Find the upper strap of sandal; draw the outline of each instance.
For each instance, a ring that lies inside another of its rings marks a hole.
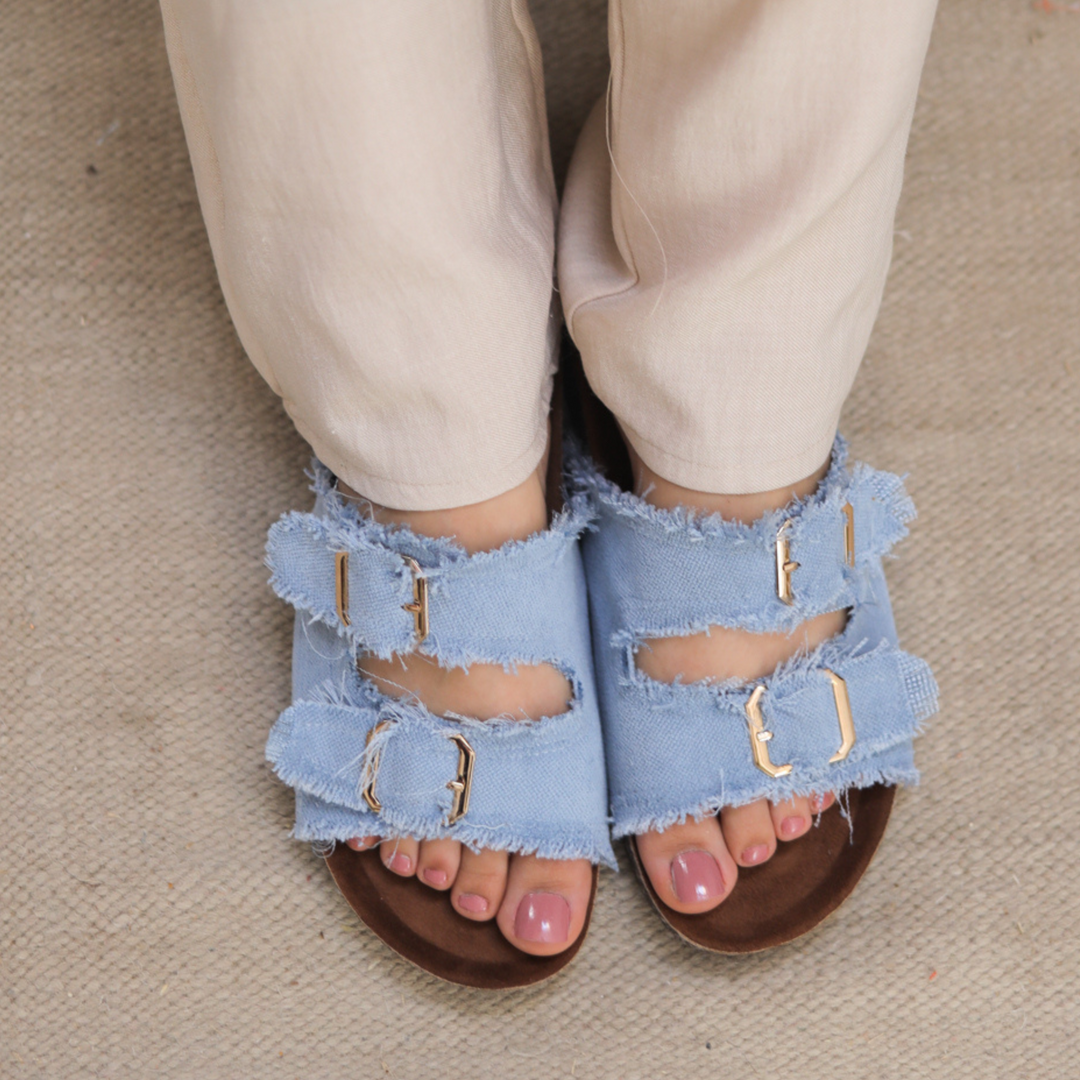
[[[576,540],[591,520],[586,498],[572,498],[543,533],[471,556],[450,540],[420,536],[405,527],[387,527],[366,518],[337,492],[330,472],[316,462],[314,487],[318,498],[314,513],[286,513],[269,531],[266,562],[272,570],[271,585],[282,598],[348,637],[357,648],[382,657],[415,651],[437,657],[446,666],[466,666],[471,662],[513,663],[565,662],[578,670],[588,653],[585,584]]]
[[[598,724],[585,722],[577,702],[566,713],[534,722],[445,720],[421,708],[369,692],[367,701],[302,701],[285,710],[272,731],[266,753],[280,778],[314,803],[308,811],[321,818],[320,835],[400,835],[421,839],[452,838],[471,846],[537,853],[546,858],[584,858],[614,866],[608,834],[606,797],[602,746]]]
[[[907,524],[916,514],[900,477],[859,464],[848,471],[846,441],[837,436],[829,471],[814,494],[747,525],[681,509],[661,510],[606,480],[583,458],[573,460],[573,487],[590,495],[597,513],[597,530],[586,539],[590,587],[612,614],[611,625],[642,637],[703,630],[714,624],[760,632],[790,630],[812,616],[852,606],[857,601],[862,572],[907,534]]]
[[[917,779],[911,743],[923,720],[937,711],[937,687],[927,663],[897,648],[887,607],[871,603],[857,609],[846,630],[807,658],[795,661],[759,683],[729,687],[708,684],[668,685],[655,682],[631,667],[618,681],[617,721],[607,728],[606,741],[616,836],[663,828],[690,815],[698,816],[765,798],[775,801],[879,783],[914,783]]]

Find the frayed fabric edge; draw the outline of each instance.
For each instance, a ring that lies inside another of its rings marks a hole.
[[[279,521],[301,522],[312,518],[343,548],[355,544],[375,546],[395,552],[420,550],[432,563],[422,568],[429,572],[467,562],[481,564],[502,560],[509,556],[571,545],[589,526],[596,515],[585,493],[569,493],[562,509],[556,513],[546,528],[523,540],[511,539],[495,549],[470,554],[459,544],[450,538],[421,535],[402,524],[383,524],[363,515],[358,505],[342,497],[335,486],[333,475],[318,459],[312,459],[311,489],[322,503],[324,514],[317,515],[294,511],[283,514]]]
[[[739,807],[764,799],[782,800],[790,797],[833,794],[841,801],[845,792],[876,785],[917,787],[920,781],[920,774],[917,769],[887,768],[860,773],[840,788],[830,788],[826,785],[797,784],[784,786],[782,790],[775,788],[756,788],[743,793],[726,791],[721,795],[699,802],[688,808],[680,808],[660,814],[653,813],[641,814],[628,818],[617,814],[612,829],[613,840],[650,832],[662,832],[671,827],[684,824],[691,819],[698,822],[715,815],[724,807]]]
[[[846,440],[838,434],[834,443],[829,470],[813,493],[804,498],[795,498],[783,508],[767,513],[752,524],[726,519],[717,514],[688,508],[662,509],[648,503],[642,498],[621,488],[602,474],[592,459],[572,441],[565,454],[568,493],[573,496],[584,495],[591,503],[598,503],[621,517],[637,520],[663,529],[668,532],[687,532],[699,537],[752,542],[764,535],[771,535],[785,519],[835,500],[839,488],[851,483],[851,474],[847,471],[848,447]]]
[[[373,822],[392,829],[395,837],[417,840],[451,839],[461,843],[474,853],[482,850],[505,851],[511,854],[534,855],[540,858],[564,861],[579,859],[617,871],[618,865],[606,831],[604,841],[589,836],[543,840],[520,835],[496,836],[495,831],[473,826],[467,829],[457,826],[452,829],[430,826],[404,819],[398,821],[382,816],[376,819],[373,814]],[[333,844],[366,835],[379,835],[379,831],[368,829],[366,823],[361,830],[350,830],[338,827],[296,823],[289,836],[298,841],[322,845]]]

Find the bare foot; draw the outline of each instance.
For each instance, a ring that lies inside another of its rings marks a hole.
[[[495,919],[506,940],[526,953],[547,956],[564,951],[579,937],[585,923],[592,882],[592,866],[587,860],[552,860],[491,850],[473,852],[452,840],[419,841],[393,837],[364,837],[347,841],[355,850],[380,844],[383,865],[403,877],[417,877],[418,886],[449,892],[454,907],[466,920],[483,921]],[[388,696],[414,696],[436,715],[455,714],[487,720],[497,717],[537,719],[566,711],[572,691],[565,677],[550,665],[520,665],[513,675],[499,665],[474,664],[467,670],[441,668],[434,659],[413,653],[385,660],[363,655],[358,664],[363,674]],[[341,493],[368,507],[377,522],[405,524],[418,534],[454,538],[469,554],[497,548],[509,539],[525,539],[547,527],[547,511],[542,478],[547,462],[525,482],[507,493],[478,504],[441,511],[398,511],[372,504],[340,482]]]
[[[723,808],[720,815],[637,836],[640,859],[659,897],[671,908],[689,914],[705,912],[717,906],[734,888],[739,868],[765,863],[774,853],[778,842],[795,841],[809,830],[813,816],[832,805],[833,795],[775,803],[764,800],[736,808]],[[806,653],[844,629],[846,614],[841,611],[820,615],[803,623],[790,633],[755,633],[712,625],[708,634],[652,639],[637,654],[638,667],[647,675],[661,682],[741,679],[749,682],[767,676],[782,662],[799,653]],[[748,523],[798,497],[810,495],[827,472],[828,462],[810,476],[789,487],[750,495],[718,495],[684,489],[657,476],[631,450],[636,492],[659,508],[689,507]]]

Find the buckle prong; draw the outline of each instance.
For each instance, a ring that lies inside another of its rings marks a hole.
[[[799,568],[800,564],[790,559],[790,540],[787,533],[792,524],[792,520],[788,519],[780,527],[777,533],[775,544],[776,568],[776,585],[778,598],[785,604],[792,605],[794,601],[791,578],[794,571]]]
[[[428,587],[427,579],[423,575],[422,569],[416,559],[406,556],[401,556],[413,574],[413,602],[402,605],[402,609],[412,614],[414,618],[415,646],[420,644],[428,637],[429,629]]]

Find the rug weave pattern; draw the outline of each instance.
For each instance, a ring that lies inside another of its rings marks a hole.
[[[944,707],[918,748],[925,783],[902,795],[877,859],[850,903],[809,938],[770,954],[726,961],[691,951],[658,923],[631,874],[603,874],[594,928],[577,962],[549,986],[501,997],[446,987],[409,968],[360,926],[309,849],[288,840],[290,797],[262,762],[266,729],[289,695],[290,613],[265,588],[264,530],[283,509],[306,506],[306,448],[240,350],[214,280],[153,0],[14,0],[0,5],[4,90],[0,183],[0,582],[0,1076],[18,1078],[566,1077],[1051,1078],[1076,1076],[1080,1021],[1080,749],[1074,611],[1080,604],[1075,548],[1080,523],[1080,23],[1068,5],[1010,0],[943,0],[919,99],[887,300],[844,420],[856,454],[882,468],[906,472],[921,516],[890,572],[903,643],[935,664]],[[551,0],[537,9],[548,52],[557,162],[564,162],[575,125],[603,84],[603,8],[593,0],[566,17]]]

